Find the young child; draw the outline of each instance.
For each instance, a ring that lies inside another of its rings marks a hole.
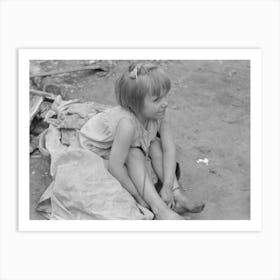
[[[150,63],[132,63],[116,82],[115,87],[115,93],[119,106],[110,108],[94,116],[83,126],[80,132],[80,141],[82,146],[96,153],[106,160],[106,166],[110,172],[135,199],[139,204],[152,210],[156,219],[169,220],[177,220],[184,218],[177,214],[187,210],[191,212],[201,212],[205,205],[192,203],[179,185],[175,175],[176,161],[176,148],[172,137],[168,115],[166,110],[168,105],[168,93],[171,87],[170,78],[157,66]],[[154,171],[162,184],[159,194],[154,185],[153,177],[148,165],[148,159],[150,160]]]

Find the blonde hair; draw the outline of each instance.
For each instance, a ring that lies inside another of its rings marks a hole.
[[[122,107],[131,111],[135,114],[139,113],[143,109],[144,99],[147,94],[158,97],[168,93],[171,87],[171,82],[167,75],[164,72],[164,71],[154,64],[145,62],[147,63],[132,63],[129,67],[117,80],[115,84],[115,92],[117,101]]]

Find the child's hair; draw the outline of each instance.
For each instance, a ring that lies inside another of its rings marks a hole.
[[[144,63],[132,63],[129,67],[120,77],[115,84],[115,92],[117,101],[122,107],[127,109],[131,111],[135,114],[139,113],[143,107],[144,99],[147,94],[158,97],[164,95],[168,93],[171,87],[171,82],[167,75],[157,65],[150,63],[146,62]]]

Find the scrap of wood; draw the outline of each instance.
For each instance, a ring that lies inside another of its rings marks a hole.
[[[49,76],[59,74],[69,73],[72,72],[88,70],[96,70],[100,69],[104,71],[107,71],[106,67],[105,67],[98,65],[88,65],[90,66],[76,67],[71,69],[65,70],[55,70],[47,72],[39,73],[30,75],[30,78],[44,76]]]
[[[30,89],[30,93],[34,94],[35,95],[41,96],[48,99],[53,100],[57,97],[53,94],[48,92],[32,89]]]
[[[39,110],[40,109],[40,105],[41,105],[44,99],[42,96],[35,95],[31,95],[30,102],[30,125],[32,121],[35,116]]]

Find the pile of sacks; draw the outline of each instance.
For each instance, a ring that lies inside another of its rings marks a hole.
[[[116,178],[111,175],[105,167],[103,159],[94,153],[82,148],[79,143],[79,131],[84,124],[93,116],[110,107],[92,102],[81,103],[77,100],[64,101],[61,96],[57,96],[50,109],[46,114],[44,121],[50,125],[40,136],[39,145],[39,149],[43,155],[51,157],[50,173],[53,180],[41,197],[38,203],[37,210],[48,219],[127,219],[131,220],[140,219],[153,219],[153,213],[136,202],[129,192],[124,189]]]

